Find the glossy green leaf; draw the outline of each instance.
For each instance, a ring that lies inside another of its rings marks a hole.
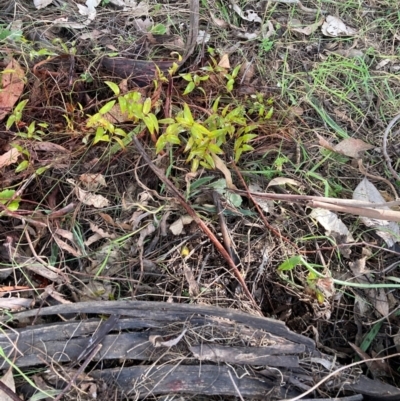
[[[165,135],[161,135],[158,139],[156,143],[156,153],[160,153],[165,147],[167,143],[165,137]]]
[[[16,166],[15,172],[18,173],[27,169],[29,165],[29,161],[27,160],[22,161],[17,167]]]
[[[159,123],[155,114],[151,113],[150,114],[149,112],[148,117],[152,120],[154,128],[157,134],[159,131]]]
[[[95,144],[101,141],[109,142],[110,140],[109,136],[105,134],[105,131],[103,127],[98,127],[96,131],[96,134],[94,139],[93,144]]]
[[[186,95],[190,93],[194,90],[196,86],[194,82],[192,81],[193,82],[189,82],[189,83],[186,87],[184,92],[183,95]]]
[[[152,135],[154,134],[155,130],[155,128],[152,120],[149,116],[145,116],[144,115],[143,120],[147,128]]]
[[[215,167],[215,163],[211,155],[207,153],[207,154],[204,155],[204,159],[210,167],[214,169]]]
[[[280,271],[285,271],[292,270],[298,265],[303,265],[301,256],[294,256],[290,258],[284,261],[284,262],[280,264],[277,270]]]
[[[209,137],[211,139],[223,137],[223,139],[228,132],[228,128],[221,128],[223,129],[219,129],[211,131]]]
[[[188,141],[184,150],[185,154],[187,152],[193,147],[194,143],[194,139],[191,137],[189,137]]]
[[[143,108],[142,110],[143,114],[147,115],[151,110],[151,98],[146,98],[145,102],[143,104]]]
[[[185,102],[183,112],[184,118],[187,124],[192,125],[194,122],[194,118],[193,120],[192,114],[188,105]]]
[[[7,189],[0,192],[0,203],[4,205],[7,204],[14,195],[15,194],[15,190],[11,190]],[[18,197],[17,197],[7,205],[8,210],[13,211],[14,211],[18,210],[20,198]]]
[[[219,105],[219,103],[221,96],[218,96],[216,100],[214,102],[212,106],[212,109],[214,113],[217,113]]]
[[[14,111],[14,113],[21,113],[25,107],[28,102],[28,100],[24,100],[20,102],[19,102],[15,108]]]
[[[167,135],[173,134],[176,135],[180,134],[180,133],[185,131],[185,129],[179,123],[176,123],[169,125],[166,130],[165,133]]]
[[[243,152],[243,150],[244,149],[240,148],[236,150],[235,153],[235,162],[237,163],[239,160]]]
[[[230,79],[230,81],[229,79],[226,85],[226,89],[229,93],[230,92],[232,91],[234,86],[234,81],[235,83],[234,79]]]
[[[201,136],[201,137],[206,136],[210,137],[211,136],[211,132],[205,127],[202,125],[198,123],[194,122],[192,127],[191,129],[191,133]]]
[[[178,136],[174,135],[166,135],[165,138],[168,143],[173,144],[179,145],[181,142]]]
[[[271,107],[267,114],[266,114],[264,118],[267,120],[271,118],[273,114],[274,109],[275,108]]]
[[[124,138],[127,137],[127,133],[122,129],[121,128],[117,128],[114,130],[114,134],[120,136]]]
[[[105,81],[105,83],[113,92],[116,96],[119,96],[120,92],[120,87],[119,89],[118,85],[113,82],[109,81]]]
[[[50,166],[42,166],[44,167],[39,167],[35,172],[36,175],[40,175],[42,174],[50,168]]]
[[[210,152],[211,152],[215,154],[222,154],[224,153],[220,147],[219,147],[215,144],[209,144],[208,148]]]
[[[245,144],[242,146],[242,151],[250,151],[255,149],[250,145],[246,144]]]
[[[242,136],[241,135],[241,139],[242,139],[244,143],[246,143],[250,141],[258,136],[257,134],[246,134]]]
[[[232,77],[234,80],[237,76],[240,70],[241,66],[240,64],[236,66],[231,75],[232,75]]]
[[[206,169],[210,169],[214,168],[210,166],[206,161],[202,160],[201,162],[200,160],[200,165]]]
[[[166,118],[158,120],[158,123],[161,124],[173,124],[175,123],[175,119],[173,118]]]
[[[7,131],[8,130],[10,129],[16,120],[16,119],[15,115],[12,114],[12,116],[11,114],[7,120],[6,127]]]
[[[192,160],[191,170],[192,172],[196,172],[198,169],[199,165],[199,161],[197,158]]]
[[[192,76],[192,74],[191,73],[188,73],[184,74],[180,74],[179,73],[180,77],[189,82],[192,82],[193,81]]]
[[[167,31],[167,29],[166,25],[159,23],[152,27],[150,31],[152,34],[161,35],[165,35]]]
[[[127,101],[125,97],[119,97],[118,100],[120,107],[120,109],[123,114],[127,112]]]
[[[112,108],[116,102],[117,101],[113,100],[107,103],[99,110],[99,114],[103,115],[109,112]]]

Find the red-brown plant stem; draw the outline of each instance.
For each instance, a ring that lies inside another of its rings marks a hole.
[[[252,303],[258,312],[261,313],[258,305],[251,294],[241,274],[227,251],[204,222],[200,219],[193,208],[187,203],[185,199],[179,191],[174,185],[159,168],[155,166],[143,147],[138,138],[134,136],[133,141],[138,151],[151,169],[168,188],[187,212],[190,215],[200,228],[210,239],[219,252],[227,262],[231,271],[242,287],[244,292]]]

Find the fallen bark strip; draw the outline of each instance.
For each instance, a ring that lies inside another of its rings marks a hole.
[[[189,347],[190,350],[195,358],[202,361],[206,360],[207,361],[222,362],[236,364],[259,365],[266,365],[274,367],[299,368],[299,357],[295,355],[282,355],[291,353],[291,349],[290,345],[285,347],[243,347],[223,346],[212,344],[202,344]],[[301,353],[298,344],[292,348],[292,352]]]
[[[188,394],[218,395],[223,394],[229,396],[239,396],[237,389],[242,397],[255,397],[269,394],[270,399],[279,399],[299,393],[295,391],[290,391],[280,386],[277,382],[262,378],[249,377],[243,369],[236,369],[226,366],[206,365],[200,366],[186,366],[166,365],[164,366],[138,366],[120,369],[106,369],[94,372],[89,375],[96,379],[101,379],[107,382],[116,382],[119,388],[126,393],[141,397],[146,397],[152,395],[175,394],[175,393]]]
[[[388,384],[362,376],[358,377],[352,370],[352,366],[340,366],[331,357],[318,352],[312,340],[289,331],[283,322],[252,316],[229,309],[187,304],[170,304],[158,302],[132,301],[93,302],[59,305],[15,314],[15,319],[60,314],[114,314],[127,317],[118,320],[101,342],[98,354],[90,356],[89,360],[96,361],[106,359],[121,361],[140,362],[140,367],[115,369],[91,372],[93,377],[114,380],[124,391],[143,395],[152,394],[173,394],[179,392],[203,394],[237,395],[235,391],[244,389],[242,395],[264,397],[268,393],[274,401],[300,396],[296,389],[303,391],[311,388],[321,378],[322,392],[338,392],[344,390],[375,397],[381,401],[396,401],[400,399],[400,390]],[[21,367],[42,365],[50,362],[54,367],[58,362],[75,360],[90,341],[90,336],[98,329],[100,320],[83,322],[62,322],[7,331],[0,335],[0,346],[15,365]],[[159,347],[150,341],[151,335],[171,336],[185,328],[187,339],[171,347]],[[321,369],[321,365],[315,366],[314,356],[327,361],[332,368]],[[215,337],[228,339],[232,346],[215,343]],[[255,371],[244,366],[264,366],[264,371]],[[186,366],[176,366],[177,356]],[[243,343],[256,345],[246,347],[236,346]],[[335,380],[329,378],[336,367]],[[278,366],[279,371],[275,368],[269,370],[269,366]],[[284,387],[280,386],[283,381],[287,383]],[[205,359],[213,361],[211,366]],[[175,365],[165,365],[173,361]]]
[[[239,324],[245,325],[255,329],[260,329],[275,336],[283,338],[299,344],[304,344],[308,352],[315,349],[315,344],[313,340],[309,338],[293,332],[288,329],[284,322],[268,318],[253,316],[228,308],[221,308],[209,306],[186,304],[173,304],[162,302],[132,301],[91,301],[72,304],[67,304],[48,307],[35,310],[26,311],[14,314],[14,318],[18,320],[29,317],[75,313],[120,315],[127,317],[132,317],[146,321],[150,320],[163,323],[164,324],[190,321],[194,318],[201,316],[217,317],[230,320]]]

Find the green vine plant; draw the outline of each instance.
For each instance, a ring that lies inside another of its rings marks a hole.
[[[147,98],[143,103],[141,93],[134,91],[120,96],[120,89],[115,83],[106,81],[106,83],[117,97],[120,112],[125,115],[127,119],[135,123],[143,122],[151,134],[158,133],[159,129],[159,124],[156,115],[151,112],[151,99]],[[97,113],[89,117],[87,123],[87,128],[97,128],[93,142],[95,144],[101,141],[110,142],[111,138],[118,142],[122,148],[125,148],[125,144],[121,139],[127,137],[127,133],[122,129],[117,127],[107,119],[107,114],[112,110],[116,103],[116,100],[111,100],[104,105]]]
[[[158,119],[157,114],[157,106],[153,106],[150,98],[142,99],[142,95],[135,91],[122,95],[117,84],[107,81],[106,85],[112,90],[116,98],[107,102],[95,115],[88,116],[87,128],[95,128],[93,144],[103,141],[107,142],[116,141],[122,149],[131,141],[132,132],[128,134],[121,128],[117,127],[110,120],[108,114],[117,106],[127,120],[139,125],[143,123],[152,136],[159,133],[161,124],[164,128],[163,132],[158,138],[156,145],[156,152],[160,153],[168,147],[176,145],[184,147],[184,151],[187,155],[187,162],[191,164],[191,169],[194,173],[201,166],[207,169],[214,169],[217,156],[224,153],[223,146],[233,140],[233,148],[234,158],[237,163],[243,153],[253,150],[251,143],[257,135],[254,131],[260,126],[260,122],[253,122],[248,115],[256,115],[258,121],[271,119],[273,111],[270,101],[265,101],[262,95],[257,95],[252,102],[236,105],[220,106],[220,97],[214,100],[210,115],[205,119],[195,119],[189,104],[184,103],[183,108],[170,118]],[[209,75],[201,76],[195,73],[181,74],[182,78],[189,82],[183,94],[188,94],[196,88],[200,88],[200,83],[208,80]],[[231,92],[240,69],[240,64],[229,74],[223,74],[226,80],[225,91]],[[220,73],[220,68],[215,65],[205,69],[207,74]],[[159,71],[159,80],[155,82],[155,87],[167,79]],[[172,76],[176,69],[172,68],[168,73]]]
[[[234,138],[234,153],[235,161],[238,161],[242,153],[254,149],[249,143],[258,135],[250,133],[258,128],[258,124],[249,122],[245,115],[245,107],[240,105],[231,110],[229,105],[220,110],[218,106],[220,98],[217,98],[213,104],[212,108],[213,112],[205,121],[196,121],[193,116],[189,106],[185,102],[183,110],[179,112],[174,118],[164,119],[163,122],[169,124],[164,133],[159,137],[156,146],[156,152],[161,152],[168,144],[173,145],[181,145],[184,140],[185,144],[184,152],[188,154],[187,162],[191,162],[192,171],[196,171],[200,165],[207,169],[211,169],[215,168],[215,156],[224,153],[221,146],[225,145],[230,138]],[[182,133],[187,133],[187,137],[182,137]]]
[[[49,124],[45,123],[38,123],[37,126],[41,128],[37,129],[35,121],[33,121],[28,125],[22,121],[23,117],[23,112],[28,101],[29,100],[21,100],[15,107],[10,115],[7,120],[6,125],[8,131],[14,124],[16,129],[15,135],[20,138],[28,140],[42,141],[47,132],[42,130],[47,130]],[[22,172],[28,168],[30,163],[30,153],[25,147],[20,145],[16,143],[12,143],[11,146],[15,148],[24,158],[24,160],[18,164],[15,170],[16,173]],[[36,173],[42,173],[40,171]]]

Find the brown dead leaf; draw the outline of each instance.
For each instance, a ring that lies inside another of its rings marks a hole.
[[[351,138],[346,138],[334,147],[334,151],[336,152],[352,158],[360,158],[360,152],[366,151],[374,148],[374,146],[367,143],[359,139]]]
[[[99,213],[100,217],[102,217],[104,221],[108,224],[112,226],[117,227],[124,230],[129,230],[132,228],[130,224],[124,223],[115,222],[111,216],[105,213]]]
[[[302,24],[297,21],[299,20],[291,20],[296,22],[291,24],[290,23],[289,28],[290,30],[296,32],[301,33],[307,36],[308,36],[315,32],[318,28],[318,27],[322,25],[324,21],[324,17],[318,21],[310,25],[304,27],[300,27],[301,25]]]
[[[386,292],[383,288],[377,289],[372,288],[364,290],[366,297],[380,315],[385,316],[389,315],[389,304]],[[354,276],[356,281],[360,283],[366,284],[370,283],[370,277],[371,273],[366,269],[366,257],[362,257],[364,258],[359,259],[354,262],[349,263],[350,268]]]
[[[96,189],[100,186],[107,187],[107,185],[104,176],[101,174],[81,174],[79,178],[79,180],[83,183],[86,188],[87,189],[92,191]]]
[[[7,166],[13,163],[17,162],[19,155],[20,157],[20,153],[17,149],[13,148],[11,149],[2,155],[0,157],[0,168],[6,167]]]
[[[90,222],[90,228],[95,234],[89,237],[84,243],[86,246],[90,246],[93,243],[101,239],[105,238],[109,238],[113,239],[117,237],[115,236],[117,235],[108,233],[94,224],[95,223]]]
[[[319,140],[319,145],[326,149],[331,151],[335,151],[333,145],[332,145],[324,138],[318,134],[316,134],[316,135]]]
[[[15,393],[16,390],[15,385],[12,368],[9,368],[8,370],[0,380],[4,385],[8,387],[11,391]],[[1,390],[0,391],[0,397],[1,401],[13,401],[13,399]]]
[[[115,104],[110,111],[103,116],[105,119],[113,124],[126,122],[131,120],[129,117],[127,112],[123,113],[122,112],[119,104]]]
[[[2,77],[2,81],[0,93],[0,122],[10,112],[22,93],[24,88],[24,82],[25,74],[23,70],[17,62],[13,58],[11,60],[3,72]]]
[[[182,233],[184,225],[186,225],[190,224],[193,220],[193,218],[192,217],[188,215],[184,215],[184,216],[179,217],[175,222],[171,224],[169,228],[171,232],[175,235],[179,235]]]
[[[301,183],[293,179],[285,177],[276,177],[269,182],[267,188],[271,186],[284,185],[289,184],[295,186],[301,186]]]
[[[76,257],[82,257],[82,255],[78,247],[75,242],[73,234],[70,231],[58,228],[54,233],[54,238],[57,244],[60,248],[73,255]],[[62,237],[70,241],[74,246],[74,247],[71,246],[60,238],[61,237]]]
[[[221,19],[216,17],[215,16],[211,11],[210,13],[211,19],[214,25],[221,28],[228,28],[228,23]]]
[[[60,145],[50,142],[43,142],[35,141],[32,146],[33,149],[37,151],[51,152],[70,153],[67,149]]]
[[[230,69],[230,65],[229,56],[226,52],[225,54],[223,54],[218,64],[218,66],[223,68]]]
[[[83,203],[89,206],[92,206],[96,208],[103,208],[109,206],[109,200],[104,197],[101,195],[97,195],[87,191],[80,189],[82,188],[76,187],[75,189],[77,198]]]
[[[128,93],[129,89],[128,83],[128,79],[122,79],[120,83],[118,85],[120,89],[122,95]]]
[[[222,172],[225,178],[227,188],[232,189],[237,189],[237,188],[233,183],[231,173],[224,163],[221,158],[214,154],[212,154],[212,157],[214,161],[215,165],[216,168]]]
[[[378,313],[384,317],[387,317],[389,314],[389,305],[387,295],[384,289],[382,288],[378,288],[380,289],[371,289],[367,291],[368,297],[371,301]]]

